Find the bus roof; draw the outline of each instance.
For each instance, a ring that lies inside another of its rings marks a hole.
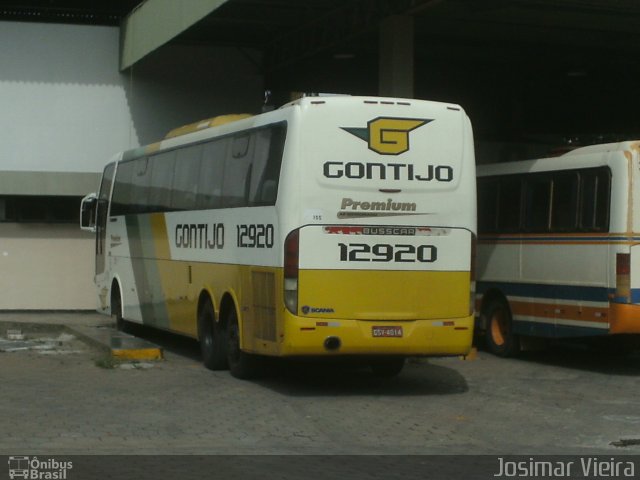
[[[166,134],[165,139],[168,139],[205,129],[222,125],[250,117],[253,115],[245,113],[243,114],[233,114],[221,115],[206,119],[173,129]]]
[[[183,126],[170,131],[162,140],[125,151],[113,159],[125,161],[145,155],[153,154],[166,149],[234,132],[236,128],[240,130],[286,120],[291,114],[291,109],[298,109],[305,110],[311,107],[318,107],[324,105],[341,105],[347,108],[353,108],[379,105],[386,106],[396,106],[401,109],[419,104],[423,105],[427,104],[438,105],[449,110],[460,112],[464,114],[463,108],[456,104],[423,100],[386,97],[338,95],[330,95],[326,96],[311,96],[303,97],[283,105],[278,109],[255,115],[247,114],[236,114],[222,115]]]
[[[602,159],[598,160],[592,156],[585,164],[584,156],[590,156],[614,152],[626,152],[635,151],[640,152],[640,141],[634,140],[588,146],[578,148],[559,156],[541,158],[497,163],[481,164],[477,166],[477,175],[480,177],[501,174],[513,174],[537,171],[542,171],[561,170],[569,168],[578,168],[584,166],[596,166],[596,164],[602,164]]]

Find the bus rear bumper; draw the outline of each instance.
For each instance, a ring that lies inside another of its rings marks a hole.
[[[280,353],[284,356],[360,355],[387,355],[434,356],[467,355],[471,350],[473,335],[474,316],[439,320],[390,321],[338,319],[324,320],[317,318],[306,318],[292,315],[287,312],[285,316],[284,337],[280,347]]]

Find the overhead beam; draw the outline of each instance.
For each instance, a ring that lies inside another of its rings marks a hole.
[[[191,0],[187,2],[172,0],[146,0],[129,14],[125,19],[121,27],[121,42],[120,71],[126,70],[147,55],[160,47],[211,13],[230,0]]]
[[[274,71],[292,64],[300,60],[322,52],[363,33],[377,29],[381,21],[389,16],[400,15],[410,15],[419,11],[439,4],[443,0],[351,0],[338,9],[310,21],[294,31],[288,32],[274,39],[267,47],[268,52],[266,66],[267,70]]]

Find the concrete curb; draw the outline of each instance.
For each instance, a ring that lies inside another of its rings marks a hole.
[[[100,325],[67,325],[55,323],[41,323],[8,321],[0,320],[0,330],[21,330],[28,333],[63,332],[73,334],[81,340],[113,358],[121,360],[163,360],[163,353],[160,347],[147,341],[116,330],[107,323]]]

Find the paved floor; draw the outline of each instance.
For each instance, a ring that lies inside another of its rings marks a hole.
[[[165,347],[165,362],[129,364],[124,369],[106,362],[100,353],[79,341],[68,353],[46,354],[33,350],[0,353],[0,454],[268,454],[308,453],[313,454],[432,454],[436,453],[499,454],[640,454],[640,445],[616,447],[612,442],[640,439],[640,357],[618,357],[570,347],[528,354],[519,359],[503,360],[481,352],[475,361],[463,361],[457,358],[425,360],[409,364],[397,379],[374,378],[366,369],[278,362],[266,378],[252,382],[233,379],[228,372],[211,372],[201,366],[196,342],[144,330],[145,337]],[[0,314],[0,322],[28,325],[41,323],[96,326],[110,319],[94,314],[4,314]]]

